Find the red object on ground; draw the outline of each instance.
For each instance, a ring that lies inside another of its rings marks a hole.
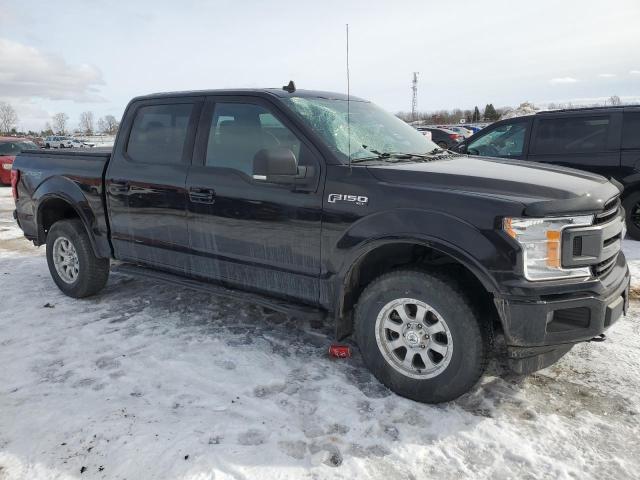
[[[331,357],[338,358],[351,358],[351,348],[347,345],[332,344],[329,348],[329,353]]]

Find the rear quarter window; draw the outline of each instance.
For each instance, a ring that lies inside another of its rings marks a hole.
[[[610,120],[609,116],[587,116],[583,117],[567,117],[544,119],[538,120],[532,144],[531,153],[536,154],[553,154],[598,152],[607,150],[607,142],[609,134]]]

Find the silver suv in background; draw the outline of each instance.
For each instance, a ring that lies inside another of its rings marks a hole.
[[[44,148],[71,148],[74,146],[70,137],[64,136],[47,136],[44,141]]]

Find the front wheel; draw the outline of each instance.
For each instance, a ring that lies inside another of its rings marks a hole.
[[[388,273],[373,281],[362,294],[356,307],[355,322],[357,341],[365,362],[376,377],[389,388],[400,395],[420,402],[433,403],[453,400],[473,387],[483,373],[487,363],[488,337],[468,300],[451,279],[417,271],[406,270]]]
[[[89,238],[82,222],[78,219],[64,220],[54,223],[47,236],[46,249],[47,262],[52,278],[61,291],[67,295],[76,298],[83,298],[94,294],[101,290],[107,282],[109,274],[109,259],[96,257],[92,248]]]

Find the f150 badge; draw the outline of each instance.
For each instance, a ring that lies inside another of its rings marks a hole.
[[[368,203],[368,196],[363,196],[344,194],[337,194],[333,193],[328,195],[328,202],[331,203],[342,202],[353,203],[359,206],[366,206]]]

